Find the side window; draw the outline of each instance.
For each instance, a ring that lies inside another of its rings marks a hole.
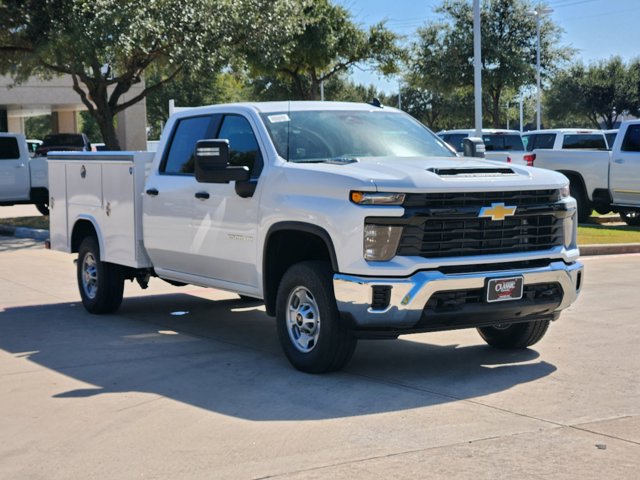
[[[169,149],[160,172],[171,174],[184,174],[193,175],[195,166],[195,148],[196,142],[203,139],[212,138],[215,130],[216,120],[219,121],[219,115],[210,115],[180,119],[175,128]]]
[[[562,147],[564,149],[597,149],[606,150],[607,148],[603,134],[577,134],[573,135],[565,135]]]
[[[535,149],[553,149],[556,137],[556,134],[531,134],[529,138],[526,149],[527,151],[531,151]]]
[[[18,143],[16,138],[12,137],[0,137],[0,160],[6,160],[19,159],[20,155]]]
[[[230,164],[236,166],[247,166],[250,170],[253,177],[259,176],[263,165],[263,159],[257,141],[250,124],[246,118],[238,115],[225,115],[217,138],[229,140]]]
[[[631,152],[640,152],[640,125],[630,125],[627,130],[621,149],[622,151]]]

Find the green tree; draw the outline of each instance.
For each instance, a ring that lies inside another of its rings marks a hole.
[[[162,88],[150,93],[147,98],[147,115],[149,132],[148,136],[151,140],[159,138],[161,131],[169,116],[168,106],[170,100],[174,100],[177,107],[199,106],[213,104],[257,100],[244,72],[239,73],[229,71],[209,76],[181,76]],[[152,81],[156,81],[154,77],[162,75],[155,71],[150,77]]]
[[[473,122],[473,110],[468,106],[473,105],[473,93],[468,89],[454,89],[445,94],[435,91],[427,90],[407,84],[401,91],[402,95],[402,109],[422,122],[434,131],[457,128],[469,125]]]
[[[25,118],[25,134],[27,138],[36,139],[42,140],[45,136],[51,133],[51,115],[50,114],[46,115],[41,115]]]
[[[639,69],[633,65],[626,66],[620,57],[613,58],[586,66],[580,63],[574,65],[555,76],[545,97],[545,104],[549,117],[556,122],[569,124],[576,121],[587,121],[595,128],[600,128],[602,121],[607,129],[611,129],[624,111],[636,112],[640,101],[638,93],[640,82]]]
[[[284,38],[289,38],[300,23],[298,16],[302,4],[300,0],[174,0],[153,1],[137,0],[6,0],[0,4],[0,68],[3,73],[10,73],[19,81],[34,75],[67,74],[71,76],[74,89],[99,125],[104,141],[109,149],[119,149],[119,144],[114,125],[115,116],[179,75],[212,75],[238,55],[239,47],[260,49],[269,57],[271,49],[280,51]],[[130,98],[125,96],[134,85],[141,83],[144,75],[152,65],[163,75],[148,79],[143,90]]]
[[[377,98],[384,104],[395,106],[397,101],[385,95],[384,92],[379,91],[372,85],[368,86],[352,83],[344,72],[331,76],[324,84],[325,99],[329,101],[362,102],[371,102],[373,98]],[[287,79],[277,76],[261,76],[251,82],[253,93],[252,97],[256,100],[261,101],[273,101],[289,99],[298,97],[294,84]]]
[[[536,44],[536,19],[532,12],[538,5],[529,0],[489,0],[482,3],[481,12],[483,109],[493,126],[500,127],[505,109],[504,95],[508,92],[516,92],[525,86],[535,84]],[[473,90],[473,27],[472,4],[467,0],[446,0],[435,10],[442,18],[436,22],[429,23],[418,31],[418,40],[411,45],[410,84],[423,90],[446,96],[455,92],[459,95],[460,89]],[[561,30],[549,17],[541,17],[541,75],[546,78],[567,58],[570,50],[559,46]]]
[[[266,54],[262,48],[249,50],[249,62],[257,76],[265,76],[264,86],[274,86],[273,71],[277,74],[279,80],[291,83],[290,91],[295,99],[316,100],[320,98],[320,85],[337,75],[348,71],[357,64],[363,64],[376,69],[384,74],[397,72],[398,62],[402,57],[402,50],[397,46],[398,37],[381,23],[371,26],[367,32],[353,22],[349,13],[345,8],[333,4],[328,0],[315,0],[304,6],[301,28],[293,32],[282,45],[282,49],[272,55]]]

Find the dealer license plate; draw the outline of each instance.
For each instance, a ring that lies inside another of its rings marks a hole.
[[[501,278],[489,279],[487,285],[487,297],[486,295],[487,302],[495,302],[521,299],[523,295],[523,276],[516,276],[518,277]]]

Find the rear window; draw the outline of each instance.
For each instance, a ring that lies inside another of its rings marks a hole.
[[[535,149],[553,149],[554,144],[555,142],[556,134],[550,133],[548,134],[532,134],[524,136],[523,140],[527,151],[532,151]]]
[[[7,160],[16,159],[20,158],[19,146],[16,137],[0,137],[0,160]]]
[[[485,134],[482,136],[485,146],[487,152],[494,151],[524,151],[524,146],[520,135],[514,134]]]
[[[603,134],[570,134],[564,136],[562,148],[565,149],[599,149],[606,150],[607,148],[606,142]]]
[[[55,135],[46,136],[42,144],[42,147],[74,146],[81,147],[85,146],[82,135],[72,134],[57,134]]]

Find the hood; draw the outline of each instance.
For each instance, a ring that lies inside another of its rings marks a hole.
[[[341,164],[327,163],[299,164],[302,168],[352,177],[356,181],[374,184],[378,191],[399,192],[446,191],[452,188],[462,191],[493,191],[521,189],[547,189],[558,188],[569,183],[565,176],[554,171],[474,158],[402,157],[378,157],[374,158],[361,158],[354,162]]]

